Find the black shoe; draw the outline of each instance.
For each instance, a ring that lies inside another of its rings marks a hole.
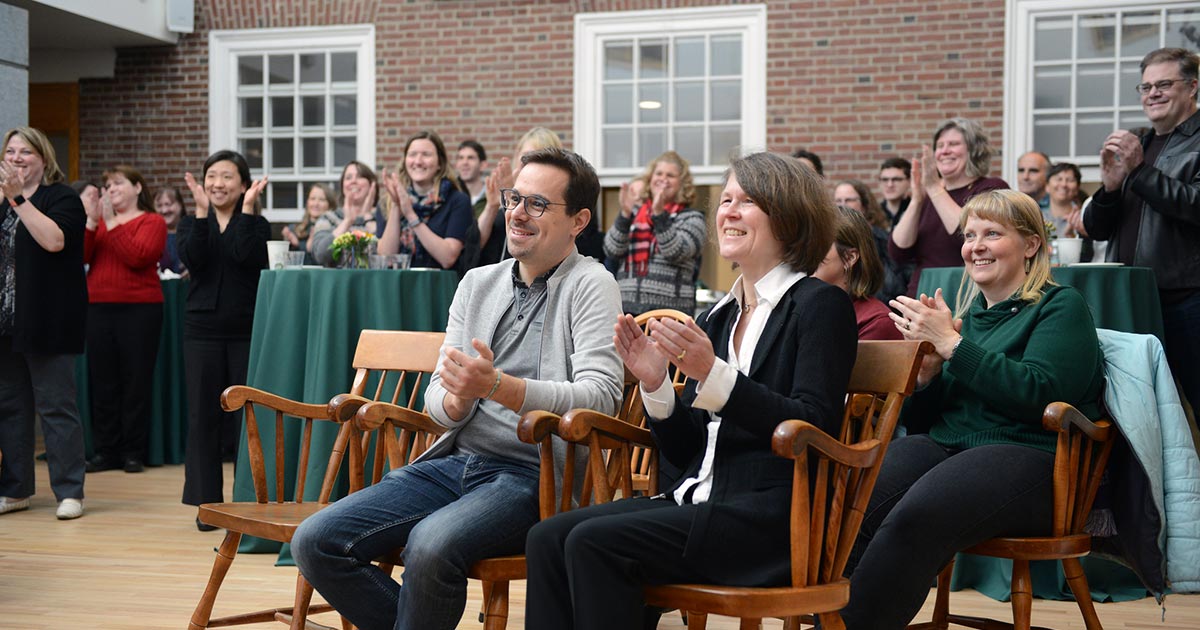
[[[125,460],[123,468],[126,473],[140,473],[144,471],[144,466],[141,461],[133,458],[130,458]]]
[[[86,462],[86,472],[91,473],[120,469],[124,466],[120,461],[97,454]]]
[[[202,532],[215,531],[218,527],[202,522],[197,516],[195,523],[198,530]]]

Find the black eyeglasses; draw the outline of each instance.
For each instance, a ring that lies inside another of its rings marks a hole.
[[[1162,80],[1151,83],[1142,83],[1135,86],[1136,91],[1140,94],[1144,95],[1149,94],[1152,90],[1156,89],[1161,92],[1166,92],[1176,83],[1185,82],[1189,79],[1180,79]]]
[[[524,201],[525,207],[525,212],[530,216],[535,218],[542,216],[550,205],[556,205],[569,206],[565,203],[552,202],[542,197],[534,195],[523,195],[514,189],[501,189],[501,207],[507,211],[512,211]]]

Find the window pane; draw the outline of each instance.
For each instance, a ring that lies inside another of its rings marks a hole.
[[[1115,50],[1115,17],[1111,14],[1105,15],[1087,15],[1079,17],[1079,35],[1077,39],[1077,57],[1081,59],[1096,58],[1113,58]]]
[[[302,111],[302,124],[306,126],[324,126],[325,122],[325,96],[305,96],[301,97]]]
[[[239,127],[244,128],[261,128],[263,125],[263,103],[264,99],[260,97],[239,98]]]
[[[317,54],[306,54],[300,55],[300,75],[302,83],[325,83],[325,56],[322,52]]]
[[[1069,99],[1071,79],[1070,66],[1048,66],[1034,69],[1034,109],[1059,108],[1067,108],[1070,104]]]
[[[1140,107],[1140,97],[1135,88],[1136,85],[1141,82],[1141,75],[1138,62],[1123,62],[1121,65],[1120,84],[1118,92],[1119,98],[1119,104],[1122,106],[1135,106]]]
[[[1057,18],[1053,19],[1036,19],[1034,38],[1035,61],[1065,60],[1071,58],[1071,35],[1072,23],[1070,18]]]
[[[604,101],[604,124],[624,124],[633,122],[633,85],[607,85],[603,87]]]
[[[302,152],[303,150],[302,165],[303,168],[325,168],[325,138],[304,138],[302,141]]]
[[[1076,122],[1075,155],[1098,155],[1105,139],[1113,130],[1113,120],[1111,114],[1102,114],[1100,115],[1080,115]]]
[[[300,207],[298,188],[298,184],[293,182],[270,183],[272,191],[270,208],[275,209],[294,209]]]
[[[1124,15],[1122,19],[1122,32],[1121,55],[1128,57],[1132,56],[1141,57],[1158,47],[1159,37],[1160,14],[1156,12],[1145,12],[1143,13],[1129,13]]]
[[[292,127],[295,123],[293,97],[289,96],[283,97],[271,97],[271,124],[272,128],[277,128]]]
[[[705,121],[704,90],[704,84],[700,82],[677,82],[674,87],[674,96],[673,103],[675,110],[675,122]]]
[[[270,79],[270,84],[289,84],[294,82],[294,55],[272,55],[269,57]]]
[[[278,138],[270,140],[271,154],[270,161],[271,159],[270,170],[274,172],[285,171],[291,171],[294,167],[295,162],[293,153],[294,141],[290,138]]]
[[[1180,47],[1195,51],[1198,47],[1195,40],[1200,30],[1200,9],[1179,9],[1167,11],[1167,29],[1165,47]]]
[[[740,76],[742,71],[742,48],[740,35],[713,37],[711,41],[711,75],[733,75]]]
[[[336,95],[333,97],[334,113],[333,125],[356,125],[357,117],[356,107],[357,99],[356,95]]]
[[[333,140],[333,155],[334,165],[339,167],[355,159],[357,155],[356,138],[353,136],[335,137]]]
[[[689,77],[704,77],[705,59],[705,43],[703,38],[691,38],[677,38],[674,43],[674,76],[678,78]]]
[[[263,82],[263,60],[262,56],[257,55],[253,56],[238,56],[238,85],[261,85]]]
[[[632,129],[605,129],[602,134],[602,140],[603,146],[602,153],[604,157],[604,167],[610,168],[617,167],[629,167],[634,166],[632,151]]]
[[[667,135],[667,128],[664,126],[655,126],[653,127],[643,127],[638,130],[638,140],[639,144],[638,151],[638,159],[637,164],[646,164],[667,150],[667,145],[666,141]]]
[[[331,81],[336,82],[355,82],[357,77],[357,54],[352,52],[347,53],[333,53],[330,55]]]
[[[641,42],[640,47],[640,57],[639,76],[643,79],[654,79],[665,78],[667,74],[667,49],[665,41],[653,41],[651,42]]]
[[[644,123],[666,122],[667,102],[667,83],[651,83],[639,86],[638,108],[639,122]]]
[[[723,165],[727,164],[731,156],[740,143],[740,126],[713,126],[710,130],[709,165]]]
[[[1034,128],[1033,141],[1034,149],[1045,153],[1051,156],[1066,156],[1071,155],[1069,144],[1069,117],[1058,115],[1034,116]]]
[[[741,116],[741,80],[730,80],[728,81],[712,81],[710,85],[711,120],[739,120]]]
[[[249,168],[256,170],[263,168],[263,140],[260,138],[241,138],[239,141],[239,152],[246,158]]]
[[[1111,62],[1101,65],[1086,65],[1080,64],[1077,71],[1076,86],[1076,107],[1112,107],[1114,96],[1113,92],[1115,79]]]
[[[704,164],[704,127],[675,127],[673,149],[693,165]]]
[[[616,42],[605,44],[604,73],[604,78],[620,80],[633,78],[633,48],[630,42]]]

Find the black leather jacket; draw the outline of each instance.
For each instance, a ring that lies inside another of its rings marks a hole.
[[[1153,268],[1160,289],[1179,289],[1200,288],[1200,111],[1178,126],[1153,165],[1143,164],[1127,177],[1120,192],[1097,191],[1083,221],[1090,237],[1099,240],[1110,240],[1106,259],[1114,261],[1119,247],[1123,195],[1132,194],[1144,201],[1133,264]],[[1150,140],[1148,135],[1142,139],[1144,148]]]

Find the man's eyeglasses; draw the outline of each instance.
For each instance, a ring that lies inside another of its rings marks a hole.
[[[569,206],[565,203],[552,202],[542,197],[534,195],[523,195],[514,189],[501,189],[501,207],[507,211],[515,210],[517,206],[524,202],[525,206],[525,212],[530,216],[535,218],[542,216],[550,205],[556,205]]]
[[[903,182],[907,180],[907,178],[899,177],[880,177],[879,181],[884,184],[895,184]]]
[[[1149,94],[1152,90],[1156,89],[1161,92],[1166,92],[1176,83],[1185,82],[1189,79],[1180,79],[1162,80],[1151,83],[1142,83],[1135,86],[1136,91],[1140,94],[1144,95]]]

